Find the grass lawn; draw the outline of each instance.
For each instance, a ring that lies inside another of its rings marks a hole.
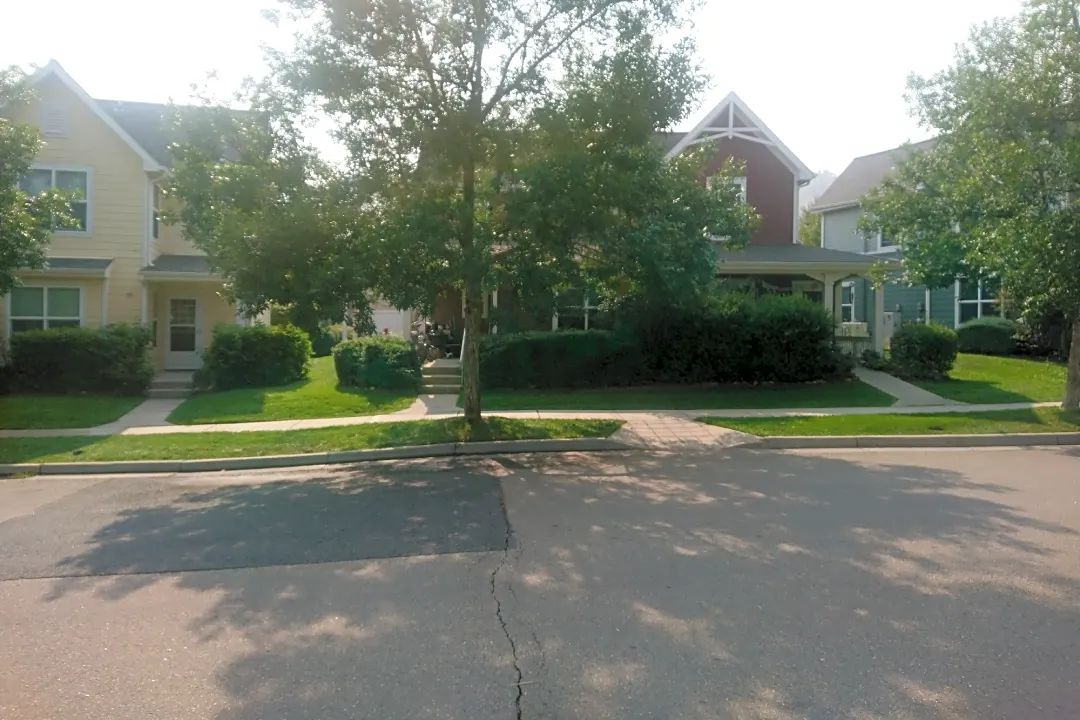
[[[1018,410],[976,413],[955,413],[892,415],[807,416],[780,418],[703,418],[702,422],[760,436],[823,436],[969,434],[1058,432],[1080,432],[1080,412],[1061,410],[1057,408],[1035,408],[1028,410]]]
[[[917,381],[913,384],[949,399],[970,403],[981,404],[1028,402],[1053,402],[1063,400],[1067,369],[1064,364],[1037,359],[960,354],[947,381]]]
[[[196,395],[188,399],[171,413],[167,420],[176,424],[208,424],[375,415],[390,413],[408,408],[416,398],[416,394],[397,391],[365,390],[338,387],[332,357],[314,358],[309,379],[300,382],[274,388],[246,388]]]
[[[0,396],[0,429],[88,428],[115,421],[144,401],[143,397],[80,396],[18,395]]]
[[[482,426],[472,430],[463,418],[445,420],[384,423],[307,430],[264,432],[230,432],[148,435],[122,435],[103,437],[0,438],[0,463],[121,461],[132,460],[174,460],[295,454],[475,441],[599,437],[608,437],[621,426],[622,422],[605,420],[529,420],[488,418]]]
[[[793,385],[671,386],[618,388],[569,391],[492,391],[483,393],[482,402],[486,410],[633,410],[662,409],[685,410],[693,409],[887,407],[895,403],[895,398],[859,381]]]

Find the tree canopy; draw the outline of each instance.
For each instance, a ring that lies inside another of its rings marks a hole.
[[[355,5],[323,0],[292,0],[288,3],[310,29],[289,53],[275,55],[270,118],[313,107],[333,118],[349,157],[344,172],[329,171],[293,142],[252,125],[236,142],[241,167],[221,159],[218,128],[204,137],[201,151],[188,139],[177,176],[189,234],[232,279],[237,296],[248,302],[283,301],[281,286],[243,294],[245,267],[253,246],[272,242],[254,237],[272,226],[280,227],[280,243],[303,228],[325,228],[325,243],[307,246],[326,255],[315,261],[341,270],[335,301],[356,301],[342,289],[347,274],[358,292],[377,295],[402,308],[431,309],[439,296],[456,288],[464,297],[466,338],[463,362],[463,400],[469,420],[480,419],[478,347],[484,292],[508,284],[532,310],[551,309],[560,290],[584,284],[610,295],[636,294],[675,302],[706,287],[715,273],[714,237],[736,246],[748,240],[756,218],[727,182],[707,190],[701,178],[708,146],[667,162],[653,134],[683,119],[696,104],[703,82],[690,40],[658,43],[682,32],[680,0],[541,0],[523,5],[502,0],[401,2],[377,0]]]
[[[909,80],[909,103],[922,124],[940,135],[932,150],[915,154],[897,168],[897,172],[864,200],[867,227],[882,228],[902,244],[906,281],[936,287],[952,283],[956,277],[995,278],[1006,295],[1019,301],[1051,302],[1074,320],[1065,406],[1080,408],[1080,114],[1080,25],[1077,0],[1030,0],[1019,16],[997,20],[974,29],[967,43],[959,48],[953,66],[931,77],[912,76]]]
[[[0,296],[5,295],[16,285],[16,274],[18,270],[42,268],[46,261],[45,249],[54,229],[74,226],[74,220],[69,213],[68,196],[51,188],[36,195],[29,195],[19,188],[19,183],[28,171],[41,146],[41,139],[36,127],[0,116]],[[0,110],[12,111],[32,98],[24,73],[16,67],[0,69]]]
[[[811,211],[810,207],[805,207],[801,209],[799,217],[799,240],[800,244],[813,247],[820,247],[822,239],[821,236],[821,216]]]

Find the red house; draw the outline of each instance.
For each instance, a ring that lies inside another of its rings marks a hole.
[[[718,249],[717,276],[727,278],[733,286],[746,285],[765,291],[806,296],[822,303],[839,318],[843,281],[865,275],[880,258],[798,244],[799,189],[816,176],[749,108],[734,92],[726,96],[688,133],[659,133],[657,139],[666,147],[668,159],[699,143],[716,142],[716,156],[706,169],[706,177],[716,172],[730,157],[741,161],[745,174],[737,179],[744,200],[754,207],[760,218],[760,225],[747,247],[739,250]],[[593,298],[585,297],[560,299],[558,314],[550,319],[551,329],[596,327],[602,324]],[[441,298],[432,321],[457,328],[462,326],[461,298],[456,290]],[[495,291],[485,298],[485,316],[491,318],[515,311],[513,293]],[[530,318],[515,313],[515,328],[536,329],[549,327],[547,318]],[[875,338],[876,346],[881,349],[881,338]]]

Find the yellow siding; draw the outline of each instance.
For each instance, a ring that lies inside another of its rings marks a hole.
[[[152,283],[150,294],[151,318],[156,321],[155,348],[153,354],[153,360],[156,367],[160,368],[164,367],[165,352],[168,340],[169,306],[169,298],[196,298],[198,302],[198,311],[200,330],[196,342],[198,351],[203,351],[209,347],[212,337],[213,328],[220,324],[236,324],[236,310],[221,294],[221,286],[211,282],[189,283],[168,281]]]
[[[184,237],[182,227],[178,224],[167,225],[160,223],[155,255],[161,254],[182,255],[204,255],[191,242]],[[179,203],[171,198],[162,198],[161,210],[168,212],[175,212]]]
[[[139,322],[141,318],[141,285],[139,273],[143,263],[143,248],[148,218],[147,199],[147,177],[140,157],[113,130],[56,78],[50,77],[36,87],[37,99],[14,113],[15,120],[40,126],[41,104],[63,107],[68,111],[68,135],[64,137],[47,137],[36,162],[90,166],[90,235],[70,236],[60,233],[54,237],[48,250],[50,257],[112,258],[108,316],[110,322]]]

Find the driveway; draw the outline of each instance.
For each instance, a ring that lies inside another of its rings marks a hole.
[[[153,477],[48,478],[0,481],[0,718],[214,718],[218,720],[377,718],[856,718],[1060,718],[1076,716],[1080,697],[1080,452],[1060,449],[768,453],[742,450],[692,455],[566,455],[381,464],[300,472]]]

